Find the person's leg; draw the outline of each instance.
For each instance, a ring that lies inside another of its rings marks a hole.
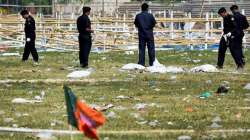
[[[83,58],[83,50],[84,46],[83,39],[79,36],[78,40],[79,44],[79,57],[80,65],[82,66],[84,61]]]
[[[28,42],[25,43],[24,51],[22,59],[22,61],[24,61],[28,60],[28,59],[30,52],[30,48],[29,50],[30,43]]]
[[[243,55],[242,51],[242,47],[240,46],[239,45],[239,39],[241,39],[236,37],[234,38],[230,41],[230,50],[235,62],[238,68],[239,67],[243,67],[243,60],[242,53]]]
[[[154,39],[151,39],[147,41],[148,52],[149,60],[149,65],[152,66],[154,61],[155,61],[155,48]]]
[[[91,50],[92,42],[92,40],[90,39],[88,39],[85,41],[86,47],[85,51],[86,49],[85,53],[86,51],[85,56],[85,65],[88,66],[89,55]]]
[[[37,62],[38,62],[39,57],[37,51],[35,47],[35,39],[30,41],[30,45],[29,48],[30,46],[30,51],[32,55],[34,61]]]
[[[227,48],[227,44],[224,38],[222,37],[220,41],[218,54],[218,58],[217,67],[219,68],[223,68],[224,61],[225,57],[225,55]]]
[[[143,37],[139,37],[139,59],[138,64],[145,66],[145,52],[146,42],[144,38]]]

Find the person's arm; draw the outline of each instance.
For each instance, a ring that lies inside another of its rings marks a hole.
[[[156,21],[153,15],[152,16],[152,28],[154,28],[156,24]]]
[[[249,29],[249,24],[246,17],[244,15],[243,21],[244,19],[243,24],[244,22],[243,27],[243,28],[245,31],[248,27]]]
[[[139,28],[138,17],[136,16],[134,21],[134,25],[138,28]]]
[[[85,31],[92,33],[94,32],[91,28],[91,23],[88,17],[87,19],[87,23],[86,26],[87,24]]]
[[[35,21],[31,16],[28,20],[27,18],[27,24],[28,28],[27,26],[28,29],[26,33],[26,41],[29,42],[31,41],[31,38],[34,38],[35,33],[34,35],[36,29],[35,22]]]

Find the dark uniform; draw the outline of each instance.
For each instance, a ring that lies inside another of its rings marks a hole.
[[[139,33],[139,60],[138,64],[143,65],[144,67],[145,63],[145,48],[147,44],[148,49],[149,61],[149,65],[152,66],[155,59],[155,46],[154,41],[153,28],[154,28],[156,23],[155,19],[152,14],[151,14],[146,11],[143,11],[137,15],[136,16],[134,23],[137,28],[138,28]]]
[[[31,16],[29,16],[26,20],[25,24],[25,28],[24,28],[26,40],[23,56],[22,60],[25,61],[28,59],[30,53],[31,53],[34,61],[37,62],[38,62],[38,54],[36,49],[35,46],[36,33],[35,32],[36,28],[35,25],[35,21],[33,17]]]
[[[80,64],[83,68],[84,67],[88,66],[88,59],[92,44],[91,33],[92,32],[85,30],[87,29],[91,29],[91,23],[89,17],[86,15],[81,15],[77,20],[77,27],[79,34],[79,51],[80,49],[79,56]]]
[[[249,26],[249,24],[245,16],[238,12],[235,12],[234,15],[234,17],[236,25],[236,34],[235,36],[232,40],[232,44],[233,48],[237,48],[238,51],[237,55],[240,55],[237,57],[240,57],[239,61],[241,61],[238,66],[239,67],[241,67],[245,65],[245,62],[243,52],[242,41],[244,36],[244,32],[243,30],[247,29]]]
[[[224,37],[221,37],[219,49],[218,55],[218,59],[217,66],[221,68],[223,67],[225,55],[228,46],[230,50],[232,56],[235,61],[235,62],[238,66],[241,62],[239,55],[239,51],[238,49],[233,47],[233,40],[231,40],[235,37],[236,33],[236,24],[233,16],[229,14],[229,15],[223,18],[223,20],[224,30],[223,28],[224,35],[228,34],[230,31],[231,35],[229,38],[228,36],[226,41]]]

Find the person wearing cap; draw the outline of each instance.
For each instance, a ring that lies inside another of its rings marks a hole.
[[[138,64],[145,66],[145,48],[147,44],[149,59],[149,65],[152,66],[154,61],[155,61],[155,46],[154,41],[153,28],[155,27],[156,23],[156,21],[153,15],[148,12],[148,7],[150,6],[146,3],[142,3],[141,8],[142,12],[136,15],[134,23],[137,28],[138,28],[139,44],[139,59]]]
[[[235,49],[236,47],[238,51],[237,55],[236,53],[238,59],[239,56],[240,60],[239,58],[240,63],[238,64],[237,69],[243,69],[245,64],[244,56],[243,52],[243,48],[242,44],[244,35],[244,30],[246,30],[249,26],[249,24],[247,20],[246,16],[242,15],[239,11],[239,9],[237,5],[232,5],[230,8],[231,12],[232,11],[234,18],[235,21],[237,26],[236,27],[236,33],[237,33],[233,39],[232,44],[232,45]]]
[[[83,7],[83,13],[79,18],[78,16],[77,23],[77,27],[79,34],[78,40],[79,42],[79,55],[80,65],[83,69],[84,68],[88,67],[88,60],[92,44],[92,40],[91,33],[93,33],[93,30],[91,28],[91,22],[88,16],[90,15],[91,8],[89,7]]]
[[[35,21],[33,17],[29,14],[28,10],[22,10],[20,13],[20,14],[25,20],[25,25],[24,29],[25,33],[25,44],[24,51],[22,59],[22,61],[24,61],[28,60],[28,58],[31,52],[31,54],[35,63],[36,65],[37,63],[39,58],[38,55],[37,51],[35,47],[36,34],[35,31],[36,30]]]
[[[223,7],[219,9],[218,13],[223,19],[223,34],[220,41],[219,47],[218,58],[217,67],[218,69],[222,69],[223,67],[225,56],[225,55],[227,48],[229,48],[232,56],[236,64],[239,65],[241,62],[238,57],[237,54],[237,49],[233,48],[232,43],[232,37],[233,39],[236,33],[236,24],[234,20],[234,17],[228,13],[224,7]]]

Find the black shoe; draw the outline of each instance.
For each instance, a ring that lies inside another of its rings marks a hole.
[[[81,64],[81,66],[80,64],[81,68],[88,68],[88,64]]]
[[[223,66],[218,66],[217,64],[216,68],[219,69],[223,69]]]

